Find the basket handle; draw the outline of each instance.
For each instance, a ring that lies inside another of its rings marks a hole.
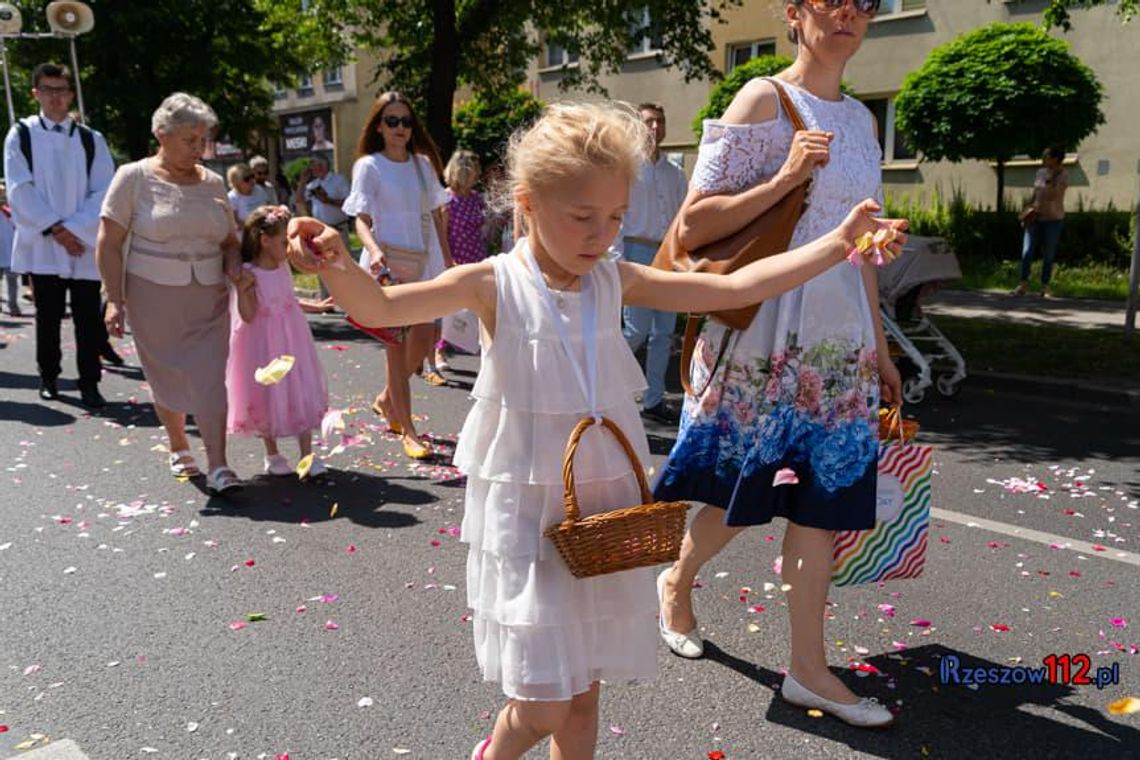
[[[573,464],[582,434],[597,421],[592,417],[582,419],[574,428],[567,443],[563,460],[564,506],[566,519],[570,521],[579,521],[580,515],[575,489]],[[631,443],[618,425],[608,418],[602,417],[598,421],[612,433],[622,447],[633,468],[642,496],[643,503],[649,503],[652,497],[644,471]]]

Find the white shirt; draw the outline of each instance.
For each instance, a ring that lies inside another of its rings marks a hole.
[[[341,205],[349,194],[350,190],[348,182],[343,176],[330,171],[322,179],[313,179],[306,185],[304,194],[313,217],[329,225],[338,225],[347,221],[348,217],[341,209]],[[314,193],[318,187],[323,188],[329,198],[335,200],[339,199],[340,203],[330,204],[322,202]]]
[[[239,224],[244,224],[245,219],[257,208],[264,205],[278,206],[276,198],[271,195],[268,189],[261,185],[255,184],[248,195],[243,195],[235,189],[228,190],[227,197],[235,211]]]
[[[40,114],[22,119],[30,130],[33,170],[29,171],[28,163],[20,147],[17,127],[10,128],[4,144],[4,163],[9,201],[16,230],[13,244],[12,267],[13,271],[85,280],[100,281],[95,259],[95,247],[103,198],[114,174],[114,165],[104,137],[93,129],[95,150],[89,177],[86,156],[79,133],[70,119],[64,121],[59,132],[52,131],[53,123]],[[73,257],[44,230],[61,221],[85,246],[83,254]]]
[[[655,163],[646,162],[640,169],[630,192],[628,209],[623,218],[622,227],[614,246],[619,251],[623,250],[622,237],[636,237],[660,242],[681,206],[687,193],[687,181],[682,170],[666,158],[662,152]]]

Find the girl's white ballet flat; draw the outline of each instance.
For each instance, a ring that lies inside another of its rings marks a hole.
[[[660,635],[672,652],[677,655],[689,659],[700,659],[703,655],[703,642],[697,631],[696,625],[689,633],[682,634],[671,631],[666,626],[663,608],[663,597],[666,574],[670,571],[668,567],[657,576],[657,587],[659,602],[659,623]]]
[[[881,728],[891,725],[894,720],[894,715],[874,698],[864,698],[854,704],[845,704],[832,701],[819,696],[797,682],[789,673],[785,675],[780,694],[784,700],[799,707],[819,709],[853,726],[867,728]]]

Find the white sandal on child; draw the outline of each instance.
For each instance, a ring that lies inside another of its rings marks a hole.
[[[202,475],[199,469],[191,451],[189,450],[179,450],[171,453],[168,460],[169,468],[172,475],[176,478],[192,478]],[[181,461],[188,458],[190,461]]]

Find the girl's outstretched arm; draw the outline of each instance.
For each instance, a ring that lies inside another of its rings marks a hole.
[[[621,262],[624,304],[667,311],[698,313],[745,307],[779,295],[800,285],[842,261],[861,235],[886,227],[897,230],[897,238],[888,246],[898,256],[906,240],[906,220],[875,219],[872,215],[881,209],[876,202],[868,199],[854,208],[839,227],[807,245],[759,260],[728,275],[668,272],[627,262]]]
[[[493,268],[490,261],[450,268],[433,280],[383,287],[351,260],[338,231],[314,219],[299,216],[289,222],[289,259],[301,271],[319,273],[334,301],[358,322],[367,327],[399,326],[426,323],[462,309],[473,310],[493,335],[496,298]]]

